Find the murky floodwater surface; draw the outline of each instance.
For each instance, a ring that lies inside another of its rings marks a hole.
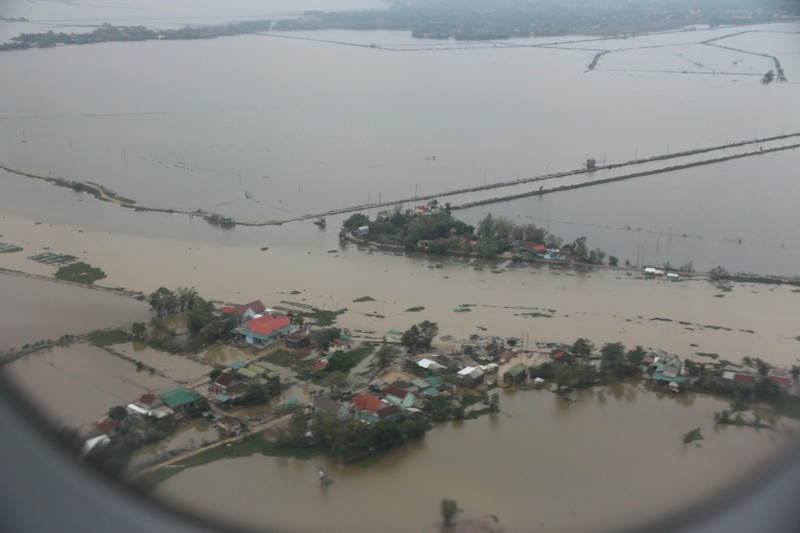
[[[581,167],[589,156],[604,162],[624,161],[800,130],[797,84],[759,83],[773,62],[759,53],[779,56],[790,79],[800,76],[795,24],[665,34],[582,44],[563,37],[555,48],[541,48],[542,39],[423,50],[433,44],[396,32],[327,32],[293,35],[311,40],[252,35],[209,41],[117,43],[0,54],[5,93],[0,105],[0,163],[22,170],[101,184],[146,206],[215,212],[242,220],[286,220],[335,208],[405,199]],[[339,322],[381,335],[427,319],[438,322],[441,334],[460,339],[483,332],[535,341],[573,341],[578,337],[659,348],[696,360],[701,351],[734,361],[750,355],[787,367],[797,362],[796,289],[742,284],[725,293],[705,281],[649,282],[616,270],[589,273],[404,256],[339,244],[337,233],[344,216],[329,217],[327,231],[306,222],[226,230],[185,215],[137,212],[0,170],[0,241],[24,247],[22,252],[0,254],[0,267],[50,277],[56,268],[26,259],[43,250],[71,254],[105,270],[101,285],[150,292],[159,287],[193,286],[206,298],[229,302],[294,300],[329,309],[346,309]],[[440,498],[455,497],[467,516],[496,515],[509,531],[591,530],[630,526],[686,507],[745,477],[787,443],[793,424],[775,431],[713,426],[712,414],[728,404],[702,396],[661,397],[634,383],[585,391],[569,403],[544,390],[502,394],[500,415],[440,427],[367,469],[333,463],[260,457],[221,461],[182,472],[159,487],[155,494],[226,522],[299,531],[416,531],[437,522]],[[487,212],[543,226],[569,241],[586,234],[590,244],[631,263],[694,263],[695,268],[798,275],[799,256],[796,171],[800,152],[788,151],[636,180],[469,209],[455,214],[474,224]],[[137,372],[134,364],[97,348],[75,344],[29,355],[3,370],[60,424],[77,424],[102,416],[110,407],[203,375],[211,366],[241,358],[234,348],[214,348],[195,362],[132,345],[121,348],[121,355],[143,361],[159,373]],[[0,348],[147,319],[146,302],[4,274],[0,279]],[[173,440],[140,453],[141,463],[211,436],[205,426],[183,428]],[[336,483],[322,492],[315,479],[319,464],[326,464]],[[681,435],[699,426],[705,440],[684,447]],[[585,71],[598,49],[612,49],[591,73]],[[714,36],[741,52],[701,44]],[[452,313],[461,304],[473,305],[471,313]],[[340,46],[333,40],[379,47]],[[293,9],[275,3],[273,14]],[[172,26],[168,12],[157,24]]]

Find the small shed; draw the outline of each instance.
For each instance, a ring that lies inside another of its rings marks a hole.
[[[526,367],[523,363],[519,363],[506,370],[503,374],[503,383],[506,385],[517,385],[525,380],[527,376]]]
[[[463,387],[471,388],[475,387],[484,381],[485,372],[480,367],[466,367],[458,372],[459,379]]]
[[[310,335],[305,331],[294,333],[285,338],[285,343],[287,348],[294,349],[300,349],[306,347],[310,345]]]

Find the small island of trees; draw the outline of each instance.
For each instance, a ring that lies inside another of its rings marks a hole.
[[[471,255],[486,259],[494,259],[503,256],[513,259],[532,259],[566,261],[588,264],[603,264],[607,254],[599,249],[589,250],[586,237],[582,236],[569,243],[564,243],[563,239],[533,224],[517,224],[504,217],[497,217],[487,214],[475,227],[453,217],[448,204],[441,207],[435,199],[425,206],[404,210],[399,206],[393,210],[379,213],[373,221],[364,213],[355,213],[344,221],[342,232],[344,237],[389,247],[402,248],[408,252],[421,252],[439,255]],[[611,266],[616,266],[618,259],[610,255],[607,260]]]

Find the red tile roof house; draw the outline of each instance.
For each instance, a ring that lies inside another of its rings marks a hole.
[[[267,314],[262,316],[248,320],[245,324],[233,330],[233,334],[246,344],[260,347],[269,346],[293,333],[297,328],[292,325],[289,317],[272,314]]]
[[[568,364],[573,363],[575,356],[563,350],[561,350],[552,355],[552,358],[555,363]]]
[[[245,304],[226,304],[223,308],[223,313],[234,315],[244,321],[266,312],[266,308],[260,300],[255,300]]]
[[[168,408],[160,398],[153,394],[149,393],[145,393],[137,400],[127,405],[126,409],[131,415],[138,416],[155,416],[157,419],[167,415],[172,414],[172,410]]]
[[[356,418],[365,422],[372,423],[379,421],[380,419],[378,412],[382,409],[387,406],[387,403],[372,395],[368,394],[357,394],[352,397],[352,402],[356,411]]]
[[[121,425],[120,421],[111,419],[106,419],[96,425],[101,434],[111,437],[116,435],[119,431]]]
[[[776,383],[782,387],[787,390],[792,386],[793,382],[791,378],[783,376],[772,375],[767,377],[768,380]]]

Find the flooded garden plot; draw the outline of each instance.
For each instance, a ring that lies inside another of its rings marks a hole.
[[[180,383],[191,382],[208,374],[212,367],[202,364],[187,356],[172,354],[156,350],[141,342],[134,342],[114,346],[113,349],[126,357],[140,362],[149,368],[153,368],[158,373]]]
[[[159,461],[172,454],[197,448],[205,444],[213,442],[219,439],[219,434],[209,423],[202,419],[195,419],[182,422],[174,434],[164,440],[142,448],[133,455],[129,464],[131,469],[140,468]]]
[[[104,416],[111,407],[126,404],[140,397],[143,393],[171,388],[176,385],[172,380],[143,371],[139,371],[129,362],[110,354],[101,348],[82,343],[68,346],[50,348],[28,355],[2,367],[3,376],[43,412],[44,417],[58,426],[75,426]]]
[[[0,276],[0,292],[2,299],[0,310],[0,352],[21,347],[25,344],[50,339],[56,339],[65,334],[75,335],[137,321],[148,321],[150,314],[146,303],[112,293],[73,286],[35,278],[6,274]]]

